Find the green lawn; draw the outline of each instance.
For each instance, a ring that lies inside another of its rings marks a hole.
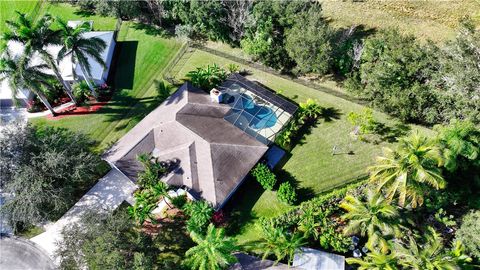
[[[356,180],[365,173],[366,167],[372,164],[374,157],[380,153],[383,146],[391,146],[389,142],[367,143],[353,139],[350,134],[353,128],[346,118],[350,111],[361,112],[364,108],[363,106],[273,75],[266,72],[239,65],[251,72],[249,78],[260,82],[272,89],[298,103],[310,98],[315,99],[320,105],[329,109],[330,114],[320,120],[317,126],[298,143],[291,153],[284,166],[277,171],[280,179],[289,179],[294,181],[298,184],[300,197],[304,200],[323,192]],[[256,218],[274,216],[290,208],[277,200],[275,192],[262,191],[259,185],[247,181],[246,188],[239,191],[234,200],[234,212],[239,211],[241,221],[245,222],[238,237],[241,242],[254,239],[258,233],[254,225]],[[175,69],[178,73],[177,78],[182,79],[187,72],[199,66],[216,63],[224,67],[233,61],[199,50],[187,54]],[[392,127],[399,123],[381,112],[374,112],[375,119]],[[335,144],[339,149],[339,154],[332,156],[332,149]],[[419,129],[423,132],[432,132],[421,127],[411,126],[410,129]],[[334,87],[331,82],[325,82],[324,87]],[[346,153],[353,150],[353,154]],[[339,89],[327,89],[331,91]]]
[[[97,112],[86,115],[73,116],[56,120],[48,120],[43,117],[30,120],[37,125],[48,125],[66,128],[87,134],[99,143],[98,150],[104,149],[117,140],[159,104],[154,98],[156,94],[155,81],[161,78],[162,70],[177,52],[182,44],[172,39],[166,39],[146,34],[144,30],[137,30],[134,23],[123,23],[118,38],[119,59],[117,63],[114,84],[117,90],[110,103]]]
[[[47,13],[53,16],[62,18],[64,20],[84,20],[93,21],[93,27],[95,31],[114,30],[117,20],[112,17],[107,17],[96,15],[94,15],[82,12],[77,8],[65,3],[57,3],[48,1],[41,4],[40,14],[45,14]]]
[[[60,3],[48,2],[39,0],[35,1],[16,1],[0,1],[0,21],[2,22],[0,25],[0,33],[6,30],[6,26],[3,22],[6,20],[10,20],[16,17],[15,11],[17,11],[28,14],[35,18],[41,15],[48,13],[55,17],[57,16],[65,20],[92,20],[94,29],[98,31],[105,30],[114,30],[117,22],[116,18],[110,17],[106,17],[84,13],[78,10],[77,8],[65,3]]]
[[[16,15],[15,11],[18,11],[24,13],[31,14],[33,10],[38,6],[36,5],[40,5],[40,1],[20,1],[16,0],[18,1],[0,1],[0,33],[4,33],[2,32],[6,30],[5,20],[9,20],[14,19]]]
[[[368,28],[374,28],[379,29],[389,27],[396,27],[404,32],[413,34],[423,40],[429,39],[439,42],[454,38],[459,19],[466,16],[470,16],[479,27],[480,25],[480,2],[476,0],[448,1],[414,1],[410,0],[402,1],[383,1],[375,0],[355,1],[331,0],[329,1],[322,1],[324,15],[330,19],[335,26],[340,27],[349,27],[352,25],[364,25]]]

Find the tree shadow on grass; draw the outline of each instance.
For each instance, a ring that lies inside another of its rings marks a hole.
[[[245,225],[250,222],[258,218],[256,214],[252,212],[254,206],[264,192],[263,188],[254,178],[249,175],[222,209],[228,214],[228,225],[226,229],[227,234],[232,235],[241,234],[244,230]]]
[[[383,123],[377,123],[377,125],[375,129],[375,134],[379,136],[381,141],[386,141],[390,143],[392,143],[397,142],[399,138],[404,136],[408,134],[410,132],[411,128],[411,127],[407,125],[402,123],[398,123],[392,126],[387,125]]]
[[[105,115],[106,119],[105,121],[108,122],[124,121],[123,124],[116,126],[115,129],[116,131],[120,130],[137,123],[158,106],[162,102],[154,97],[135,98],[131,96],[128,90],[124,90],[114,94],[111,101],[108,102],[108,104],[92,114],[100,114]]]
[[[144,31],[147,35],[158,36],[166,38],[170,38],[174,36],[174,33],[171,32],[164,28],[158,27],[154,25],[144,23],[140,22],[135,22],[132,27],[133,28],[137,30],[141,30]]]
[[[326,122],[331,122],[334,120],[338,120],[343,113],[338,109],[333,107],[331,107],[325,108],[324,106],[321,110],[321,112],[319,118],[323,119]]]
[[[73,13],[73,14],[83,17],[87,18],[95,15],[95,12],[93,10],[87,9],[82,9],[80,8],[76,10]]]
[[[278,169],[276,170],[277,180],[277,189],[280,184],[285,182],[289,182],[295,187],[297,195],[297,200],[295,204],[296,205],[300,204],[302,202],[307,201],[315,197],[315,192],[312,188],[308,187],[302,187],[297,179],[287,171],[283,169]]]

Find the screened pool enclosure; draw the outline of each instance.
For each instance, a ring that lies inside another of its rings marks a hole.
[[[251,82],[246,80],[240,76],[236,77],[231,77],[219,88],[222,92],[222,103],[227,104],[232,108],[223,118],[264,144],[270,144],[275,140],[275,136],[289,120],[296,109],[296,106],[273,93]]]

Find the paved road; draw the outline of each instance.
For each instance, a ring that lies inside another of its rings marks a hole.
[[[11,270],[47,270],[54,269],[54,264],[46,252],[33,243],[27,240],[15,237],[0,237],[0,269]]]
[[[83,214],[90,210],[97,212],[103,212],[112,211],[118,207],[125,200],[130,202],[133,200],[132,193],[138,188],[135,184],[118,170],[114,168],[112,170],[99,180],[97,184],[92,188],[60,219],[43,233],[32,238],[31,240],[46,250],[49,255],[53,258],[56,247],[56,242],[61,240],[61,230],[67,225],[78,221]]]

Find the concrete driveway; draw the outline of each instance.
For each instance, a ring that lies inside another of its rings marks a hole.
[[[138,187],[122,173],[115,168],[112,168],[105,176],[99,180],[97,184],[93,187],[61,218],[43,233],[32,238],[31,240],[46,250],[53,259],[56,248],[56,242],[61,241],[61,232],[64,227],[75,222],[78,222],[83,214],[89,211],[102,212],[109,212],[115,209],[124,201],[132,202],[133,198],[132,194]]]
[[[35,244],[27,240],[15,237],[0,237],[0,269],[11,270],[46,270],[55,269],[54,265],[47,253]]]

